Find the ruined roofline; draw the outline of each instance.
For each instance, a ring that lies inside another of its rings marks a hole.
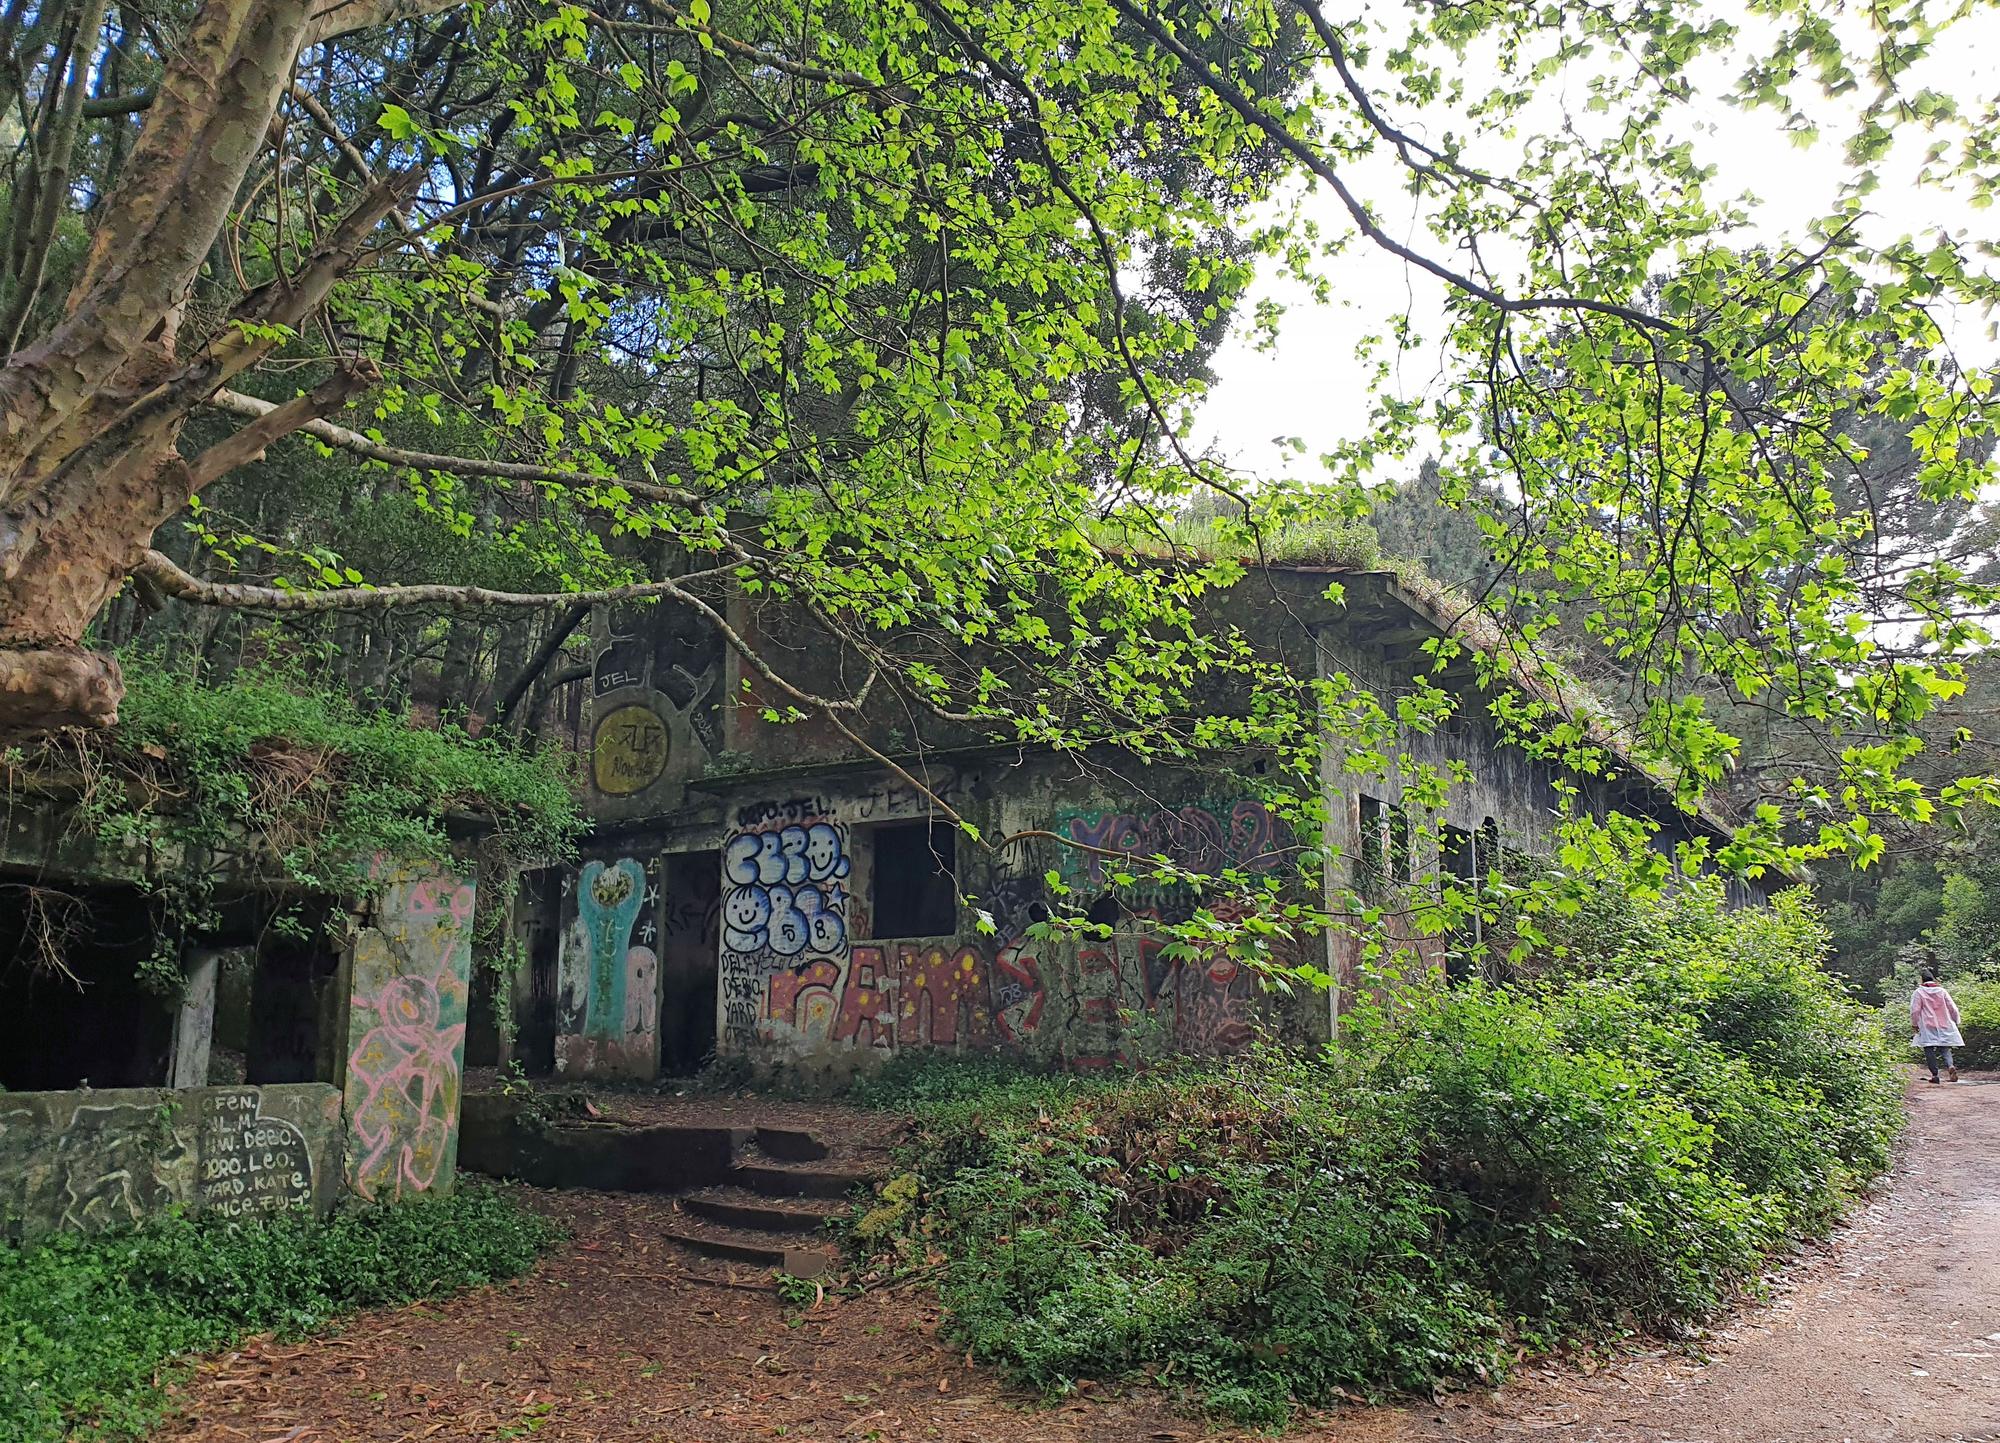
[[[1392,568],[1345,573],[1376,588],[1380,594],[1439,637],[1450,637],[1496,658],[1511,685],[1585,727],[1590,740],[1626,769],[1627,777],[1608,779],[1646,790],[1660,811],[1686,817],[1715,840],[1725,841],[1734,835],[1735,824],[1725,810],[1706,797],[1691,808],[1680,802],[1671,774],[1637,756],[1607,704],[1474,598],[1456,598],[1439,582],[1424,586]],[[1803,868],[1774,866],[1770,869],[1795,883],[1810,880]],[[1287,568],[1331,573],[1339,568]]]

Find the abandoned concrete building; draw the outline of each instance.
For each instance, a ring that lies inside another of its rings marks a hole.
[[[1334,899],[1353,885],[1384,899],[1442,871],[1473,879],[1500,857],[1549,847],[1564,783],[1591,808],[1654,818],[1659,847],[1724,830],[1717,817],[1684,813],[1644,771],[1571,778],[1502,743],[1468,667],[1432,677],[1466,694],[1451,726],[1400,741],[1412,769],[1465,763],[1473,775],[1436,811],[1419,811],[1396,772],[1322,769],[1324,864],[1302,869],[1300,840],[1267,799],[1264,758],[1244,752],[1203,770],[989,744],[953,727],[907,736],[881,718],[851,734],[819,722],[769,723],[754,671],[694,614],[662,605],[598,613],[590,694],[574,738],[593,828],[576,862],[528,873],[513,904],[515,1057],[530,1073],[615,1083],[691,1074],[714,1063],[832,1083],[907,1049],[1013,1049],[1054,1065],[1089,1069],[1169,1052],[1226,1053],[1261,1035],[1326,1036],[1341,989],[1275,998],[1230,955],[1186,956],[1161,933],[1205,900],[1183,885],[1124,880],[1161,855],[1192,873],[1274,878]],[[209,916],[179,936],[178,999],[143,990],[160,933],[148,893],[191,859],[108,842],[73,816],[75,797],[11,791],[0,811],[0,1235],[127,1223],[171,1204],[238,1214],[404,1196],[451,1185],[459,1143],[465,1064],[505,1061],[473,954],[475,868],[415,869],[378,857],[341,896],[306,896],[220,860]],[[1256,646],[1295,677],[1352,677],[1386,700],[1408,690],[1455,616],[1391,574],[1295,566],[1255,569],[1257,596],[1225,594],[1219,602],[1257,620]],[[838,686],[842,650],[793,609],[736,595],[727,620],[804,684]],[[1334,933],[1292,938],[1280,955],[1352,982],[1359,941]],[[1053,878],[1109,937],[1046,939]],[[1453,938],[1406,936],[1435,966],[1453,966]],[[990,839],[1023,839],[1010,846],[971,845],[939,803]]]
[[[905,736],[880,732],[873,745],[897,758],[901,776],[828,727],[764,722],[752,672],[695,618],[656,607],[598,617],[588,725],[579,733],[595,827],[579,864],[538,876],[517,1000],[525,1065],[579,1079],[638,1080],[696,1071],[712,1058],[835,1078],[903,1049],[1017,1048],[1071,1067],[1102,1066],[1154,1047],[1206,1053],[1237,1048],[1265,1027],[1325,1036],[1339,993],[1276,1006],[1234,960],[1171,961],[1152,923],[1181,920],[1197,899],[1111,885],[1120,857],[1168,856],[1194,873],[1275,871],[1296,861],[1297,843],[1257,793],[1258,760],[1201,775],[1107,757],[1085,769],[1075,759],[942,737],[915,748]],[[1373,888],[1404,886],[1429,868],[1408,839],[1428,834],[1442,869],[1472,879],[1504,850],[1546,852],[1558,818],[1557,776],[1550,766],[1502,744],[1484,702],[1474,697],[1449,728],[1405,740],[1409,757],[1443,767],[1463,761],[1476,780],[1453,789],[1442,814],[1413,817],[1396,776],[1353,778],[1332,763],[1324,773],[1328,896],[1364,868]],[[1344,598],[1329,600],[1327,568],[1271,566],[1252,573],[1272,594],[1259,644],[1303,676],[1351,675],[1386,697],[1411,688],[1426,639],[1443,635],[1455,618],[1387,571],[1340,574]],[[1682,812],[1660,784],[1631,766],[1614,776],[1569,778],[1588,807],[1655,819],[1657,847],[1724,830],[1716,816]],[[781,651],[807,681],[836,678],[839,649],[780,607],[736,600],[729,618],[740,634]],[[1047,914],[1049,871],[1114,924],[1110,941],[1036,943],[1028,929]],[[1333,936],[1300,941],[1301,957],[1351,979],[1358,943]],[[940,800],[990,838],[1041,837],[1003,851],[973,845],[938,817]],[[1468,670],[1451,670],[1443,685],[1476,690]],[[1436,941],[1422,944],[1445,966],[1449,951]]]
[[[451,1186],[454,1171],[471,972],[473,875],[377,863],[342,897],[294,896],[271,878],[225,871],[205,928],[186,939],[177,961],[186,981],[178,1003],[145,990],[141,978],[161,933],[147,884],[185,862],[138,846],[119,847],[76,825],[68,797],[10,793],[0,808],[0,1237],[131,1223],[172,1205],[233,1216],[308,1207],[324,1212],[343,1194],[380,1201]],[[304,918],[297,928],[271,925],[285,908]]]

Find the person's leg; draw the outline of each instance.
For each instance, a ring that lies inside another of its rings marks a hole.
[[[1933,1083],[1939,1082],[1940,1059],[1939,1054],[1941,1049],[1935,1046],[1927,1045],[1923,1047],[1924,1063],[1929,1072],[1929,1080]]]
[[[1958,1070],[1955,1064],[1953,1049],[1947,1046],[1942,1049],[1942,1058],[1948,1082],[1955,1083],[1959,1081]]]

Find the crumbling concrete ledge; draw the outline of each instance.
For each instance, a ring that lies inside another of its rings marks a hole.
[[[95,1231],[136,1222],[173,1207],[237,1217],[306,1208],[322,1214],[331,1208],[343,1185],[344,1130],[339,1089],[319,1082],[260,1086],[0,1093],[0,1236],[23,1238],[54,1230]]]

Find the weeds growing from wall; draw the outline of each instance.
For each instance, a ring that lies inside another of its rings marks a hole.
[[[1786,1238],[1823,1232],[1854,1192],[1884,1166],[1899,1113],[1899,1082],[1871,1024],[1815,966],[1826,934],[1802,899],[1732,914],[1711,889],[1660,902],[1607,900],[1564,922],[1533,981],[1403,989],[1390,1010],[1362,1009],[1341,1052],[1310,1056],[1268,1049],[1232,1061],[1088,1080],[1006,1075],[991,1065],[906,1064],[871,1081],[862,1100],[912,1108],[920,1120],[908,1165],[918,1178],[917,1203],[869,1249],[885,1268],[935,1269],[954,1342],[1029,1385],[1058,1394],[1085,1378],[1150,1378],[1240,1421],[1276,1424],[1296,1405],[1500,1373],[1517,1354],[1642,1329],[1673,1333],[1717,1312]]]
[[[422,729],[393,714],[365,713],[346,697],[316,689],[301,677],[270,671],[244,672],[224,686],[207,687],[140,658],[128,658],[120,726],[108,735],[65,734],[29,751],[0,755],[0,783],[75,794],[78,819],[113,856],[145,856],[165,865],[151,880],[159,919],[160,950],[141,975],[165,994],[180,987],[179,952],[183,932],[209,924],[217,875],[231,873],[321,896],[353,896],[376,860],[412,867],[448,865],[455,860],[449,826],[456,819],[483,833],[479,860],[498,895],[509,895],[520,866],[567,858],[584,826],[560,753],[527,755],[452,728]]]
[[[246,1223],[172,1215],[126,1230],[93,1236],[57,1235],[27,1247],[0,1244],[0,1437],[15,1443],[58,1443],[69,1437],[115,1439],[141,1436],[161,1417],[175,1357],[225,1347],[248,1332],[299,1335],[358,1308],[400,1304],[486,1284],[522,1273],[559,1236],[555,1226],[490,1186],[467,1184],[449,1196],[429,1196],[393,1206],[342,1211],[323,1222],[295,1214]]]

